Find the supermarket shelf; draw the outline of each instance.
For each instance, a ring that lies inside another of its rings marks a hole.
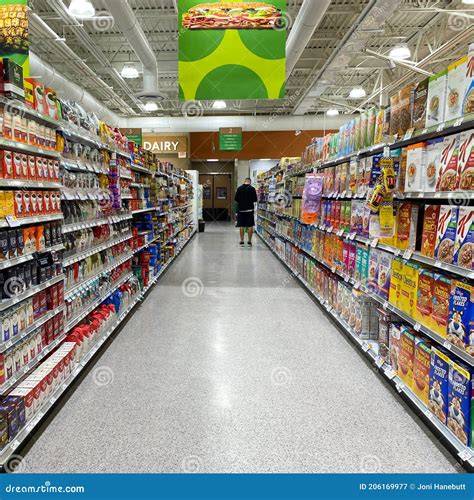
[[[149,208],[133,210],[131,213],[134,215],[136,214],[148,212],[156,210],[156,207],[149,207]]]
[[[122,257],[114,259],[114,261],[105,266],[99,271],[98,271],[91,276],[86,278],[80,282],[75,284],[69,289],[65,290],[65,300],[67,300],[72,296],[78,291],[83,288],[87,288],[93,281],[97,279],[101,276],[108,273],[114,269],[132,258],[134,252],[129,252]]]
[[[130,174],[130,176],[123,173],[119,173],[119,177],[120,179],[124,179],[133,181],[133,178]],[[131,186],[133,184],[132,182]]]
[[[139,253],[141,251],[157,241],[160,238],[156,237],[154,238],[138,248],[133,250],[133,254]]]
[[[65,234],[76,231],[80,230],[94,227],[107,224],[112,224],[120,222],[126,220],[130,220],[133,218],[132,214],[120,214],[122,215],[111,216],[106,218],[90,220],[90,221],[68,224],[63,226],[62,229],[63,234]]]
[[[335,266],[331,267],[312,253],[300,245],[294,239],[276,232],[275,235],[288,241],[312,258],[342,278],[348,283],[352,283],[356,288],[361,290],[369,296],[375,301],[382,305],[383,308],[394,313],[406,322],[412,325],[416,331],[421,332],[428,337],[451,352],[460,359],[469,365],[474,367],[474,357],[470,355],[466,352],[452,344],[443,337],[430,329],[422,325],[413,318],[391,304],[387,301],[368,290],[364,285],[354,280],[346,273],[338,271]]]
[[[69,332],[70,330],[86,317],[93,311],[104,301],[121,286],[131,278],[133,277],[133,273],[131,272],[125,275],[118,280],[107,290],[99,297],[83,309],[70,320],[66,324],[64,329],[65,333]]]
[[[0,179],[0,187],[13,188],[25,188],[38,189],[42,188],[49,189],[58,189],[62,187],[62,184],[58,182],[45,182],[28,180],[12,179]]]
[[[277,222],[270,219],[259,214],[257,214],[257,217],[267,221],[273,224],[277,224],[275,223]]]
[[[168,210],[173,211],[182,209],[186,209],[192,206],[192,202],[191,204],[188,204],[181,206],[171,208]]]
[[[9,227],[13,227],[44,223],[51,221],[63,220],[63,214],[61,213],[59,214],[53,214],[42,216],[30,217],[24,218],[20,218],[16,219],[14,224],[10,225],[6,220],[0,221],[0,228]]]
[[[361,339],[347,323],[334,310],[323,298],[318,295],[299,273],[292,269],[285,260],[281,258],[261,235],[258,231],[257,233],[261,240],[267,245],[270,250],[280,261],[299,281],[304,288],[314,297],[321,307],[333,319],[338,323],[345,335],[349,337],[368,361],[377,368],[377,372],[385,378],[397,392],[404,395],[407,400],[411,403],[412,408],[416,409],[423,422],[438,434],[440,434],[448,444],[450,448],[454,450],[456,454],[456,458],[464,465],[474,469],[474,451],[462,443],[458,439],[450,429],[439,421],[436,417],[426,406],[396,375],[389,365],[385,364],[383,359],[378,356],[375,350],[373,350],[374,341],[366,340]]]
[[[60,159],[60,154],[56,151],[34,146],[29,145],[15,141],[10,140],[2,138],[0,138],[0,149],[6,149],[34,155],[47,156],[56,159]]]
[[[142,183],[138,183],[132,182],[130,183],[130,187],[135,188],[143,188],[150,187]],[[122,176],[121,178],[123,178]]]
[[[106,176],[109,172],[108,168],[101,165],[97,165],[93,163],[89,162],[84,162],[80,160],[69,159],[62,157],[61,161],[61,165],[68,170],[90,173],[105,174]]]
[[[22,293],[6,300],[0,301],[0,311],[3,311],[35,295],[39,292],[46,289],[51,286],[64,280],[65,276],[64,274],[61,274],[39,285],[31,286],[29,289]]]
[[[35,415],[17,435],[13,441],[5,446],[0,452],[0,465],[4,469],[9,460],[31,437],[36,427],[41,423],[58,401],[66,392],[71,385],[78,379],[79,375],[104,345],[107,340],[117,329],[133,310],[145,297],[147,293],[181,252],[195,233],[191,236],[172,259],[167,263],[153,279],[147,288],[143,290],[119,316],[116,322],[100,337],[97,340],[86,355],[72,369],[70,374],[61,385]]]
[[[135,171],[151,175],[153,173],[150,171],[146,168],[141,166],[135,165],[132,163],[131,162],[130,167],[131,169]]]
[[[43,123],[51,126],[51,128],[56,128],[58,125],[58,121],[27,106],[24,102],[14,99],[9,99],[4,96],[0,96],[0,103],[6,105],[11,113],[15,115],[26,116],[33,118]]]
[[[7,268],[13,267],[26,262],[33,260],[35,255],[60,251],[64,249],[64,245],[60,244],[51,247],[47,247],[40,251],[28,254],[11,259],[7,259],[0,262],[0,270],[9,269]]]
[[[59,123],[59,129],[66,135],[70,138],[75,139],[80,142],[85,142],[94,146],[101,149],[109,149],[109,146],[101,141],[100,137],[85,129],[62,120]]]
[[[37,320],[22,333],[11,338],[8,341],[0,343],[0,353],[2,353],[14,346],[21,341],[40,328],[44,324],[52,318],[61,313],[65,309],[65,305],[61,303],[61,305],[54,309],[48,312]]]
[[[134,199],[132,195],[133,194],[122,194],[121,197],[122,200],[130,200]]]
[[[67,257],[63,259],[63,267],[66,267],[90,256],[112,247],[118,244],[128,240],[133,237],[132,233],[128,233],[125,236],[108,241],[104,243],[78,253]]]
[[[452,192],[407,192],[398,194],[396,198],[403,199],[424,199],[435,200],[439,199],[444,200],[450,200],[457,201],[457,203],[453,203],[454,206],[462,205],[463,203],[470,200],[474,200],[474,191],[454,191]]]

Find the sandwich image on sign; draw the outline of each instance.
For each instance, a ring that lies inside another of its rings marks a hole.
[[[191,8],[183,15],[182,26],[186,29],[202,30],[221,29],[271,29],[280,27],[282,15],[280,10],[274,6],[263,2],[216,2],[214,3],[205,3],[197,5]]]

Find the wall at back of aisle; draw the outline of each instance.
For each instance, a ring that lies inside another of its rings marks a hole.
[[[219,151],[219,136],[218,132],[194,132],[190,133],[190,158],[193,160],[203,160],[210,159],[231,160],[235,159],[242,160],[251,160],[269,158],[291,157],[300,156],[313,137],[322,137],[331,131],[316,130],[312,131],[305,130],[297,135],[295,131],[261,132],[257,131],[253,132],[243,132],[243,147],[241,151]]]

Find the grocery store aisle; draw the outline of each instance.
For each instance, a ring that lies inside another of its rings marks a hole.
[[[207,225],[206,232],[195,237],[29,451],[25,460],[26,472],[430,472],[454,472],[460,469],[425,432],[380,379],[365,363],[258,238],[254,248],[238,248],[236,230],[230,225]]]

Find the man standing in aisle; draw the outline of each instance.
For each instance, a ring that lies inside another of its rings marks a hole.
[[[246,178],[243,185],[242,185],[236,190],[235,201],[238,205],[237,212],[237,225],[240,229],[240,246],[244,246],[244,232],[246,228],[248,232],[248,246],[252,246],[253,227],[255,226],[254,214],[255,204],[258,200],[256,190],[251,184],[251,178]]]

